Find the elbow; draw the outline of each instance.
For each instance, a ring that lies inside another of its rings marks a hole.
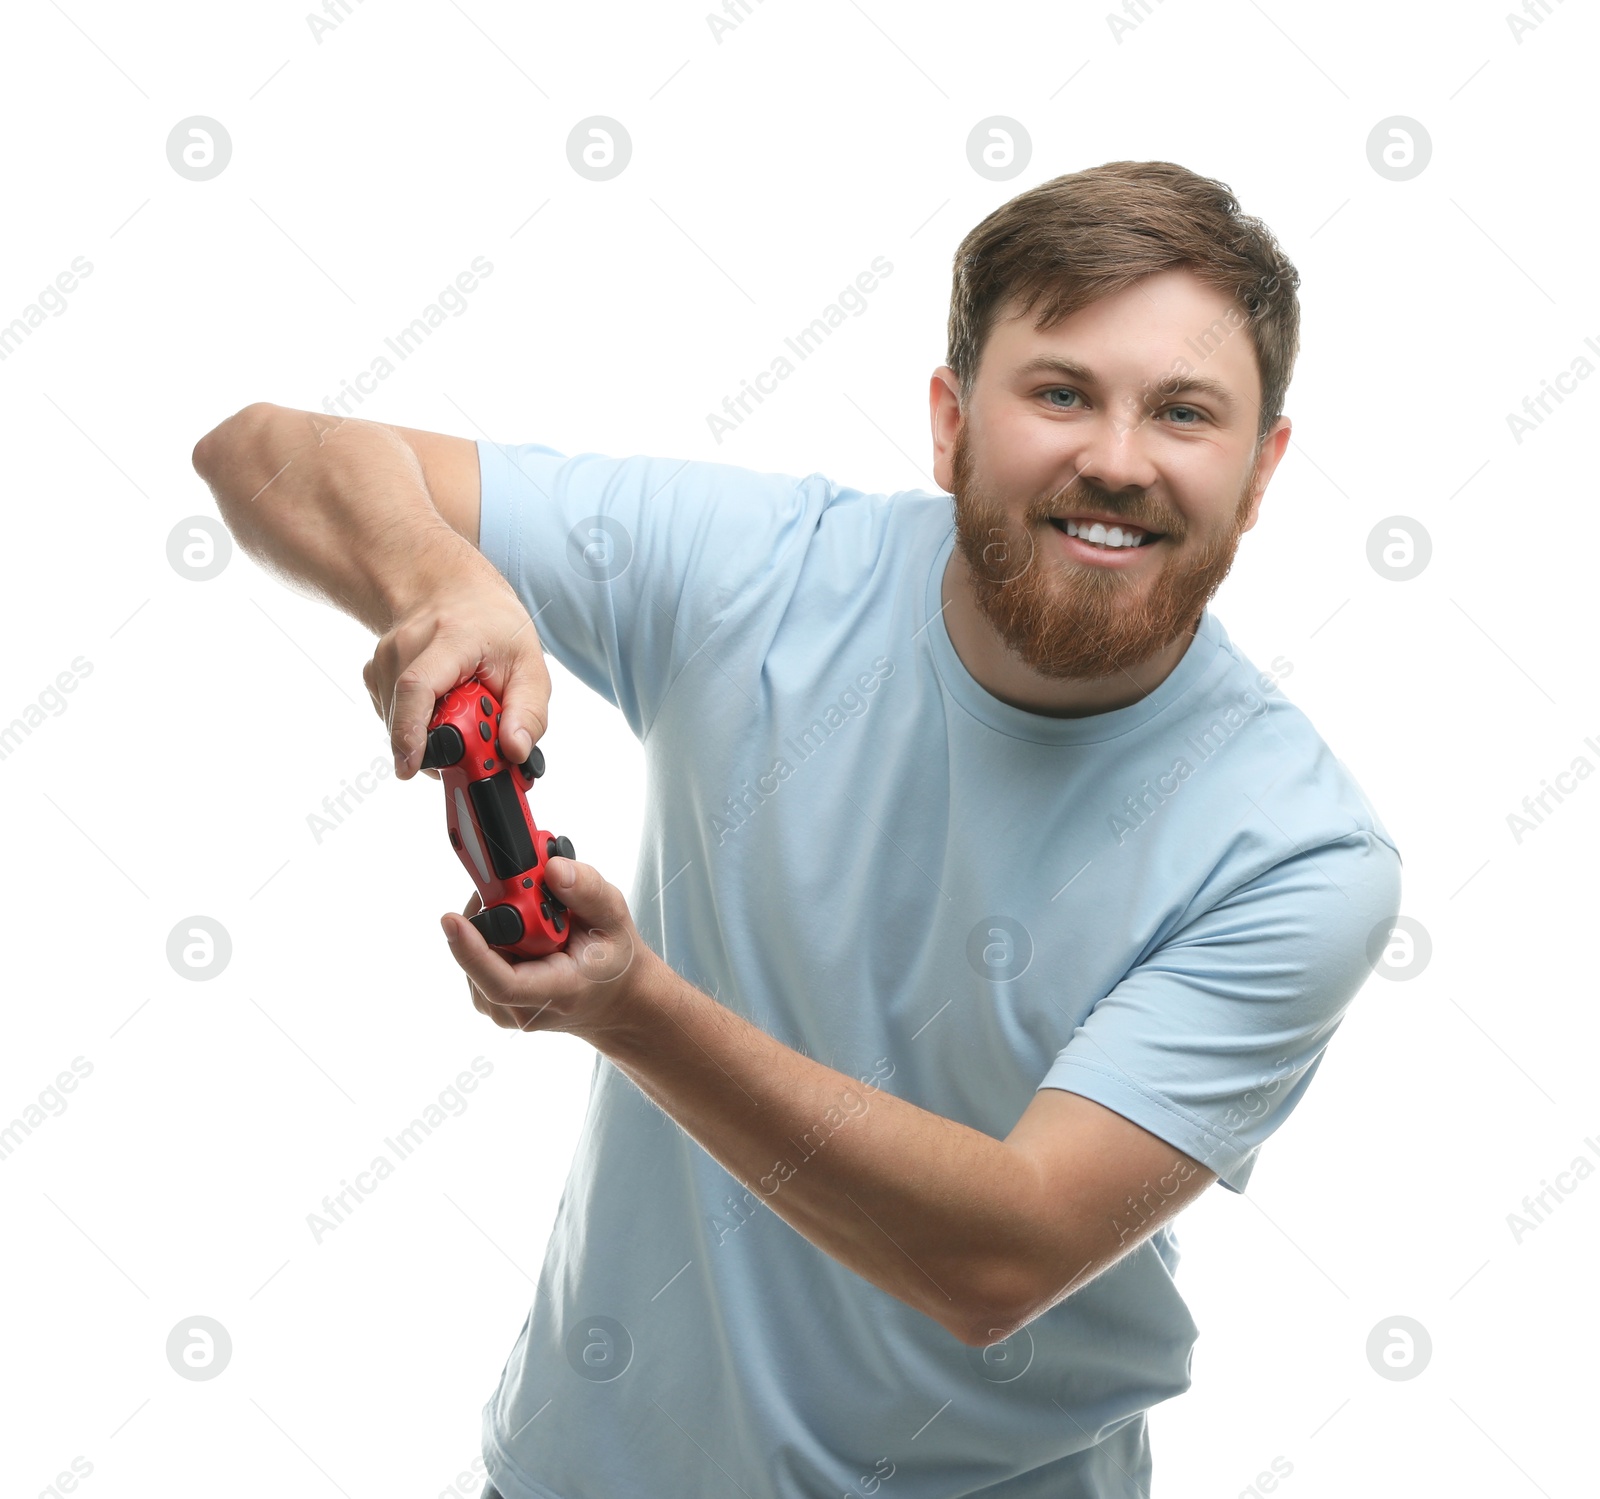
[[[1012,1267],[998,1267],[973,1277],[960,1317],[947,1324],[954,1335],[966,1346],[980,1349],[1004,1342],[1036,1317],[1043,1308],[1039,1304],[1036,1285],[1025,1281]]]
[[[951,1329],[959,1341],[968,1348],[985,1349],[997,1344],[1004,1344],[1017,1328],[1002,1325],[989,1316]]]
[[[236,412],[201,437],[192,450],[191,461],[195,472],[215,489],[218,479],[238,456],[241,446],[261,431],[281,409],[271,403],[254,402]]]

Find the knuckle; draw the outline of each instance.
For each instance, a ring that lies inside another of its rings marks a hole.
[[[400,649],[395,631],[390,631],[379,639],[373,653],[373,660],[378,670],[391,677],[400,660]]]
[[[413,614],[399,622],[391,632],[389,637],[392,641],[399,659],[409,659],[417,655],[421,649],[439,630],[439,618],[431,613]]]

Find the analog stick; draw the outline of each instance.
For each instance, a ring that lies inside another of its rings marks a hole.
[[[508,946],[521,940],[524,932],[524,923],[519,913],[512,904],[498,904],[479,911],[469,919],[490,946]]]
[[[419,769],[438,769],[457,765],[465,755],[465,745],[461,734],[457,728],[447,723],[428,731],[426,746]]]

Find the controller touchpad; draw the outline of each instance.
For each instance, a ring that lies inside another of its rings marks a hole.
[[[519,874],[535,866],[538,860],[509,769],[503,769],[491,777],[471,782],[468,789],[497,876],[503,879]]]

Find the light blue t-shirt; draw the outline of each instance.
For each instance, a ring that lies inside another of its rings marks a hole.
[[[1043,717],[995,699],[961,665],[940,614],[940,579],[954,540],[951,497],[915,491],[886,495],[711,462],[560,454],[547,446],[481,443],[481,550],[519,592],[550,655],[620,710],[645,749],[647,803],[631,910],[642,936],[675,970],[790,1048],[998,1139],[1008,1135],[1040,1086],[1071,1090],[1123,1115],[1244,1189],[1261,1144],[1293,1110],[1399,911],[1400,855],[1352,777],[1277,683],[1293,663],[1262,672],[1240,654],[1209,610],[1176,670],[1140,702],[1084,718]],[[1175,1285],[1178,1243],[1169,1225],[1005,1343],[978,1350],[830,1257],[775,1215],[597,1052],[590,1101],[528,1318],[484,1413],[484,1460],[504,1499],[665,1499],[714,1493],[774,1499],[843,1495],[1033,1499],[1132,1493],[1130,1463],[1149,1475],[1144,1411],[1188,1388],[1196,1327]],[[822,1134],[795,1144],[792,1167],[827,1144]]]

